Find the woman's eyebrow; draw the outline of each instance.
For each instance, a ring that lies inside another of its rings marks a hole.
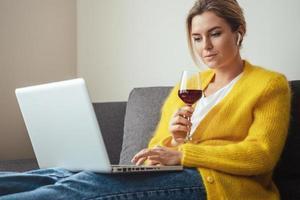
[[[217,26],[211,28],[206,32],[211,32],[217,29],[221,29],[223,27]],[[198,33],[192,33],[191,35],[194,36],[198,36],[202,34]]]
[[[208,30],[208,32],[211,32],[217,29],[221,29],[221,27],[219,26],[215,26],[217,27],[214,27]]]

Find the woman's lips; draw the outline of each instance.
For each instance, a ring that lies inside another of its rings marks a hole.
[[[218,54],[210,54],[203,57],[207,58],[211,58],[217,55]]]
[[[211,54],[204,56],[204,59],[208,61],[209,61],[213,60],[216,56],[218,54]]]

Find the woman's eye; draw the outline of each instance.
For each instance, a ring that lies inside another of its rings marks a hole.
[[[213,37],[217,37],[221,35],[221,32],[213,32],[215,33],[211,33],[212,38]]]
[[[193,37],[193,41],[196,42],[201,42],[202,38],[198,37]]]

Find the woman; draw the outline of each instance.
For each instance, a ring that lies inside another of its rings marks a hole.
[[[194,110],[191,106],[184,106],[177,96],[178,86],[174,88],[163,107],[163,114],[155,134],[149,145],[150,148],[141,152],[134,157],[133,162],[140,164],[147,159],[154,164],[160,163],[165,165],[174,164],[181,164],[187,167],[197,167],[206,189],[208,199],[279,199],[279,193],[272,180],[272,172],[279,158],[285,142],[288,128],[290,107],[290,93],[287,81],[283,75],[260,68],[242,60],[239,52],[246,30],[246,26],[242,11],[238,4],[235,0],[199,0],[191,10],[187,19],[188,36],[194,59],[199,58],[211,69],[201,74],[205,97],[199,100]],[[193,130],[192,141],[185,143],[186,132],[193,128],[196,121],[197,127]],[[186,117],[192,117],[192,124]]]
[[[0,180],[0,200],[21,199],[219,199],[279,199],[279,193],[272,180],[272,172],[279,158],[285,142],[288,127],[290,107],[290,93],[287,81],[283,75],[252,65],[248,62],[241,59],[239,52],[246,30],[246,25],[241,8],[235,0],[198,0],[187,17],[187,29],[189,43],[193,57],[197,63],[201,59],[210,69],[201,74],[204,97],[199,100],[194,107],[186,106],[177,96],[178,86],[175,86],[163,106],[161,118],[154,135],[149,144],[149,148],[141,151],[134,156],[132,162],[139,165],[145,162],[151,165],[177,165],[181,164],[187,167],[183,172],[173,173],[169,172],[150,174],[111,175],[104,175],[87,172],[74,173],[61,169],[54,169],[40,170],[18,174],[2,174]],[[192,140],[186,141],[186,133],[192,129]]]

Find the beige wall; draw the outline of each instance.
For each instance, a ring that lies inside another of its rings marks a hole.
[[[93,101],[111,101],[126,100],[130,91],[133,87],[155,86],[162,85],[173,85],[179,80],[182,69],[193,69],[194,65],[190,56],[186,40],[185,23],[185,18],[188,10],[192,5],[195,0],[87,0],[77,0],[78,47],[77,64],[78,75],[85,78]]]
[[[30,158],[34,156],[30,142],[16,100],[14,92],[15,88],[24,86],[76,77],[76,0],[0,0],[0,105],[0,159],[15,159]]]

